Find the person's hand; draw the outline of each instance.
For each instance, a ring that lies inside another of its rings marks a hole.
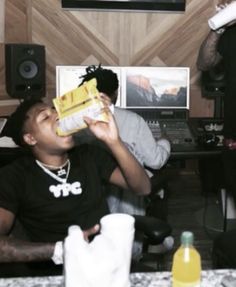
[[[100,96],[103,102],[104,106],[108,107],[112,104],[111,100],[106,94],[102,93],[100,93]]]
[[[216,5],[215,9],[216,7],[216,11],[217,13],[219,12],[225,8],[231,3],[235,1],[236,0],[222,0]],[[225,30],[228,27],[236,23],[236,20],[234,20],[221,27]]]
[[[101,140],[107,144],[111,144],[117,141],[119,137],[118,130],[116,123],[112,114],[109,108],[105,106],[104,111],[105,112],[106,112],[108,116],[108,122],[106,122],[95,120],[86,116],[85,115],[84,120],[93,134],[100,140]]]
[[[223,9],[229,4],[235,0],[220,0],[216,6],[215,9],[216,7],[216,12],[218,12]]]
[[[91,228],[87,230],[83,231],[84,239],[87,241],[89,241],[89,237],[93,235],[94,235],[99,232],[100,228],[101,227],[97,224]]]

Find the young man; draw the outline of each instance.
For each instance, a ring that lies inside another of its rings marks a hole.
[[[127,149],[120,139],[114,119],[108,109],[109,123],[98,122],[86,117],[84,119],[92,133],[108,147],[110,154],[97,147],[84,145],[74,149],[73,136],[59,137],[56,132],[58,124],[58,115],[54,109],[41,102],[32,99],[22,103],[8,121],[6,135],[11,136],[16,143],[31,150],[31,155],[20,158],[11,164],[0,169],[0,244],[1,262],[20,262],[43,261],[57,258],[57,250],[61,251],[61,243],[67,234],[68,226],[73,225],[79,225],[84,231],[85,238],[98,232],[98,224],[101,217],[109,212],[102,191],[103,182],[108,182],[130,190],[140,195],[150,194],[150,182],[144,170]],[[30,241],[14,240],[8,236],[16,218],[20,220]]]

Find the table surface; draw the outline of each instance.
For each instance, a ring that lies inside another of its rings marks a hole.
[[[60,287],[64,286],[64,280],[62,276],[51,276],[47,277],[29,277],[3,278],[0,279],[0,287],[46,287]],[[132,273],[130,276],[131,283],[131,287],[171,287],[171,272],[155,272],[153,273]],[[236,279],[236,270],[228,269],[222,270],[214,270],[202,271],[201,287],[226,287],[221,283],[222,279],[226,277],[231,279],[232,278]],[[236,280],[233,286],[231,287],[236,286]]]

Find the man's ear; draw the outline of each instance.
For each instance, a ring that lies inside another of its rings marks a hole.
[[[23,135],[23,138],[26,144],[30,146],[34,146],[37,142],[33,135],[29,133],[27,133]]]
[[[112,103],[115,105],[117,101],[118,95],[118,90],[117,90],[112,94],[111,99]]]

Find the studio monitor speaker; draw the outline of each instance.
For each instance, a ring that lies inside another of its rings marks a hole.
[[[5,44],[5,61],[6,83],[6,88],[7,92],[11,97],[16,98],[27,99],[33,97],[40,98],[45,96],[45,85],[46,81],[45,76],[45,47],[41,45],[33,44]]]
[[[208,71],[206,71],[202,72],[201,81],[202,96],[206,98],[214,98],[220,96],[224,96],[225,92],[225,77],[224,64],[222,60],[220,63],[213,68]]]

